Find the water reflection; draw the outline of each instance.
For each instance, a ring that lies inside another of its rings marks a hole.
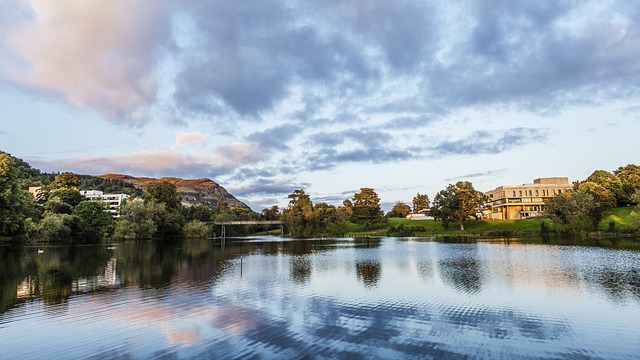
[[[294,282],[299,284],[303,284],[307,282],[310,278],[311,274],[311,263],[309,258],[304,256],[297,256],[291,258],[290,264],[291,270],[291,276]]]
[[[356,271],[358,279],[362,281],[367,288],[371,288],[376,286],[380,278],[381,274],[381,265],[379,261],[371,260],[361,260],[355,262]]]
[[[479,260],[476,254],[464,254],[464,256],[455,256],[451,258],[446,258],[438,262],[438,266],[443,280],[457,290],[465,291],[469,294],[475,294],[481,291],[483,279],[483,269]]]
[[[259,238],[251,240],[228,240],[224,247],[209,241],[188,241],[164,244],[150,242],[126,243],[115,246],[45,247],[42,253],[31,247],[0,247],[0,278],[2,309],[0,316],[0,358],[19,353],[23,358],[54,357],[91,357],[239,357],[243,358],[362,357],[400,358],[411,357],[559,358],[568,357],[625,358],[640,353],[637,325],[640,321],[640,252],[543,245],[526,245],[516,242],[436,242],[432,239],[327,239],[287,241],[279,238]]]

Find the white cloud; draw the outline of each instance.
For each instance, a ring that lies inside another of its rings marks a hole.
[[[59,96],[75,106],[96,109],[109,118],[127,117],[140,108],[152,104],[158,91],[153,72],[161,46],[169,40],[169,15],[166,1],[144,0],[137,1],[119,0],[108,1],[94,0],[66,0],[62,1],[32,0],[29,3],[32,14],[25,16],[10,29],[5,29],[4,40],[14,55],[19,57],[20,63],[4,64],[6,76],[20,86],[54,96]]]
[[[210,138],[209,134],[198,132],[179,132],[176,138],[176,145],[182,147],[191,145],[198,147],[204,147],[206,140]]]

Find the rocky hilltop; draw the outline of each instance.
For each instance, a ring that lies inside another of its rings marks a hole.
[[[176,186],[177,193],[181,196],[183,205],[188,206],[192,206],[199,203],[207,205],[214,208],[222,198],[226,200],[229,206],[250,209],[246,204],[236,198],[223,187],[210,179],[206,178],[194,179],[184,179],[172,177],[153,178],[145,177],[134,177],[129,175],[119,174],[104,174],[96,177],[111,180],[117,180],[132,184],[138,188],[143,188],[147,183],[158,181],[166,181],[171,183]]]

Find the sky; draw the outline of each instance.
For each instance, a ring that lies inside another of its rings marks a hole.
[[[304,189],[314,201],[340,204],[364,186],[374,188],[386,210],[399,200],[409,204],[418,192],[432,197],[450,183],[469,180],[477,190],[488,191],[502,185],[529,183],[540,177],[566,176],[571,181],[583,180],[596,169],[611,171],[631,163],[640,164],[640,21],[640,1],[542,1],[478,0],[461,1],[263,0],[225,1],[165,0],[0,0],[0,148],[44,171],[86,174],[125,173],[133,176],[211,178],[257,211],[273,205],[286,206],[293,189]]]

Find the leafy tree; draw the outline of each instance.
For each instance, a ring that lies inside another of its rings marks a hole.
[[[65,202],[61,199],[57,197],[49,197],[45,205],[46,214],[67,214],[71,215],[73,212],[73,206]]]
[[[613,193],[605,187],[593,182],[583,182],[577,187],[579,188],[575,191],[589,194],[592,198],[592,204],[587,208],[583,209],[590,218],[592,222],[592,226],[593,230],[597,230],[597,227],[603,216],[603,211],[616,207],[616,199]]]
[[[455,220],[453,216],[453,208],[455,205],[456,201],[454,192],[448,188],[453,185],[449,185],[447,189],[439,191],[435,196],[432,203],[430,210],[431,215],[433,216],[435,220],[440,220],[444,229],[448,230],[450,222]]]
[[[184,224],[184,218],[181,212],[181,199],[176,190],[176,187],[170,182],[164,180],[148,183],[145,187],[145,196],[144,194],[145,203],[157,228],[154,237],[161,239],[171,239],[180,238],[183,233],[182,228]]]
[[[324,203],[313,204],[312,228],[314,233],[318,233],[336,236],[343,235],[345,230],[346,218],[339,213],[335,206]]]
[[[266,208],[262,210],[261,215],[264,220],[279,220],[281,215],[279,207],[276,205],[274,205],[270,208]]]
[[[117,222],[113,237],[122,240],[135,240],[150,239],[158,232],[158,227],[153,220],[153,211],[152,206],[158,206],[155,202],[146,203],[140,199],[135,199],[123,205],[120,211],[120,217]]]
[[[295,237],[300,236],[310,236],[312,232],[312,226],[311,221],[313,217],[313,205],[308,194],[306,194],[303,189],[295,190],[295,191],[287,197],[290,199],[287,209],[284,210],[282,216],[285,223],[286,223],[291,235]]]
[[[145,200],[150,200],[152,199],[159,203],[164,203],[168,209],[179,209],[181,205],[181,199],[177,192],[176,187],[171,183],[167,181],[163,180],[149,183],[145,186]]]
[[[351,217],[351,221],[357,224],[364,224],[367,230],[372,225],[383,221],[383,212],[381,209],[379,202],[380,200],[376,192],[371,188],[361,188],[359,193],[354,194],[353,201],[353,212]]]
[[[353,204],[350,199],[345,199],[343,202],[343,206],[338,208],[338,209],[342,211],[346,214],[348,219],[350,219],[353,213]]]
[[[413,211],[417,213],[418,212],[429,209],[430,203],[428,195],[424,194],[417,193],[417,194],[413,199]]]
[[[78,204],[73,210],[73,214],[79,217],[83,233],[94,232],[100,235],[100,239],[110,236],[113,232],[115,225],[111,214],[107,212],[103,203],[95,201],[91,201],[85,200]]]
[[[212,215],[212,211],[209,207],[199,203],[192,206],[183,209],[184,216],[186,221],[190,221],[195,220],[203,222],[210,220]]]
[[[72,243],[79,234],[81,229],[80,220],[77,216],[66,214],[59,214],[51,213],[53,214],[48,214],[39,222],[37,233],[37,239],[54,243]]]
[[[81,182],[79,176],[71,172],[63,172],[55,177],[53,184],[53,189],[74,189],[78,190],[80,186]]]
[[[49,199],[56,198],[63,202],[68,204],[74,207],[87,198],[82,196],[78,190],[74,188],[59,188],[51,191],[48,197]]]
[[[588,177],[582,182],[585,183],[590,182],[599,185],[612,193],[615,198],[617,204],[621,204],[625,202],[625,196],[623,192],[622,183],[618,176],[614,175],[614,174],[604,170],[596,170]]]
[[[407,215],[411,213],[411,208],[403,202],[402,201],[398,201],[387,215],[389,217],[405,218]]]
[[[0,153],[0,235],[15,235],[24,231],[24,221],[31,208],[35,206],[30,195],[19,187],[18,171],[14,158],[5,153]]]
[[[560,232],[567,234],[574,234],[591,229],[593,226],[593,221],[589,214],[594,206],[594,200],[593,195],[585,191],[574,191],[572,192],[565,192],[552,198],[546,203],[545,212],[545,216],[549,217],[554,223]]]
[[[627,166],[621,167],[614,171],[614,174],[620,179],[621,183],[621,201],[618,202],[618,206],[624,206],[629,205],[636,204],[639,202],[633,198],[634,194],[640,191],[640,166],[633,164],[628,164]]]
[[[184,237],[189,238],[205,238],[212,232],[208,225],[204,222],[197,220],[190,220],[185,226],[183,231],[184,233]]]
[[[476,212],[485,200],[484,194],[474,189],[472,183],[465,181],[458,181],[455,185],[449,184],[446,189],[437,193],[432,205],[431,212],[432,216],[443,221],[443,227],[448,228],[448,221],[457,221],[460,227],[460,231],[464,231],[464,221],[470,216],[476,216]]]

